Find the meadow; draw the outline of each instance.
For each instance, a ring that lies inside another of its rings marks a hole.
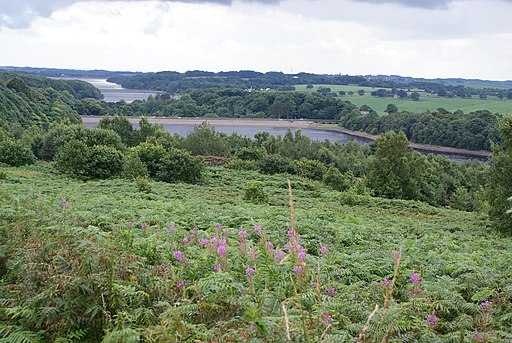
[[[57,174],[52,163],[39,162],[34,166],[0,169],[0,264],[0,341],[5,342],[164,342],[168,341],[255,342],[502,342],[512,340],[511,283],[512,238],[500,235],[488,227],[487,217],[482,214],[432,207],[422,202],[386,199],[329,190],[322,183],[284,174],[264,175],[254,171],[234,171],[219,167],[208,167],[203,182],[197,185],[150,181],[146,185],[126,179],[82,181]],[[249,183],[262,182],[265,197],[251,197]],[[293,194],[290,198],[288,178]]]
[[[344,91],[348,94],[340,96],[340,99],[347,100],[359,107],[363,105],[367,105],[374,109],[380,115],[386,115],[385,110],[388,104],[395,104],[399,111],[404,111],[416,113],[420,113],[429,111],[433,112],[439,108],[443,108],[451,112],[461,109],[465,113],[481,110],[487,110],[493,113],[499,113],[512,114],[512,101],[490,96],[486,99],[479,99],[478,97],[464,98],[453,97],[455,98],[439,97],[431,94],[427,97],[423,97],[416,101],[409,99],[400,99],[375,97],[370,95],[371,91],[375,91],[379,88],[366,87],[362,87],[355,85],[313,85],[313,88],[307,90],[306,85],[294,85],[297,91],[315,91],[321,86],[330,88],[336,94],[340,91]],[[361,96],[356,93],[361,89],[365,90],[365,94]],[[349,90],[355,93],[352,95],[348,95]],[[415,91],[421,92],[412,88],[409,93]]]

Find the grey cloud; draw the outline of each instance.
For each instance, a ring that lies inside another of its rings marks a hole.
[[[408,7],[427,8],[439,8],[446,7],[450,3],[455,0],[354,0],[360,2],[372,3],[377,4],[382,4],[393,3]]]
[[[356,2],[361,2],[379,4],[397,4],[401,5],[405,7],[411,7],[429,9],[433,9],[446,8],[451,3],[456,2],[462,0],[352,0]],[[512,3],[512,0],[501,0],[504,2],[508,2]]]
[[[0,27],[5,26],[16,29],[28,27],[34,18],[41,17],[49,17],[54,11],[71,5],[80,2],[87,2],[92,0],[11,0],[0,0]],[[222,5],[231,5],[235,0],[156,0],[163,2],[203,3],[214,3]],[[253,3],[273,4],[281,2],[279,0],[237,0],[239,1]],[[125,0],[126,2],[143,1],[149,0]],[[105,1],[113,1],[111,0],[102,0]]]

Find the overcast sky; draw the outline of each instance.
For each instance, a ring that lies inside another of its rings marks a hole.
[[[151,1],[145,0],[117,1],[63,0],[0,0],[0,65],[86,69],[128,70],[134,71],[189,70],[227,71],[248,69],[262,71],[305,72],[360,75],[371,74],[393,74],[426,78],[453,77],[512,80],[512,0],[258,0],[215,0]]]

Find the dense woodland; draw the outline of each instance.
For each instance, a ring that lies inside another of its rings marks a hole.
[[[130,75],[117,75],[110,77],[109,81],[120,84],[125,88],[158,90],[173,94],[196,90],[212,88],[271,89],[289,91],[294,89],[294,85],[324,84],[329,85],[357,85],[362,87],[385,88],[389,89],[376,90],[374,96],[386,97],[401,96],[411,89],[419,90],[443,97],[455,97],[466,98],[474,96],[484,98],[488,96],[495,96],[501,99],[512,99],[512,84],[504,82],[504,86],[510,88],[492,87],[492,81],[489,86],[477,88],[464,85],[463,80],[451,79],[444,79],[431,80],[402,77],[376,76],[326,75],[312,74],[308,73],[286,74],[279,72],[271,72],[263,73],[252,71],[207,72],[203,71],[188,71],[183,73],[167,71],[169,72],[145,73]]]

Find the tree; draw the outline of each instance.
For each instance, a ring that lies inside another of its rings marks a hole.
[[[414,101],[418,101],[420,97],[419,93],[415,92],[413,92],[410,96]]]
[[[375,142],[376,147],[375,158],[370,168],[368,179],[368,186],[373,189],[376,195],[390,198],[413,199],[420,199],[420,194],[418,185],[421,181],[421,171],[419,167],[415,162],[413,152],[408,146],[408,140],[403,132],[396,133],[392,130],[380,136]]]
[[[305,87],[308,89],[312,89],[313,87],[313,85],[309,84]]]
[[[487,199],[489,203],[489,215],[495,228],[508,234],[512,234],[512,214],[509,210],[511,206],[511,201],[507,200],[512,196],[512,118],[508,118],[501,124],[501,131],[503,138],[503,147],[495,146],[490,163],[491,167],[488,174]]]
[[[358,95],[363,96],[364,96],[365,92],[365,90],[364,89],[360,89],[357,91]]]
[[[393,113],[397,113],[398,111],[398,107],[394,104],[388,104],[385,111],[386,112],[389,114]]]

